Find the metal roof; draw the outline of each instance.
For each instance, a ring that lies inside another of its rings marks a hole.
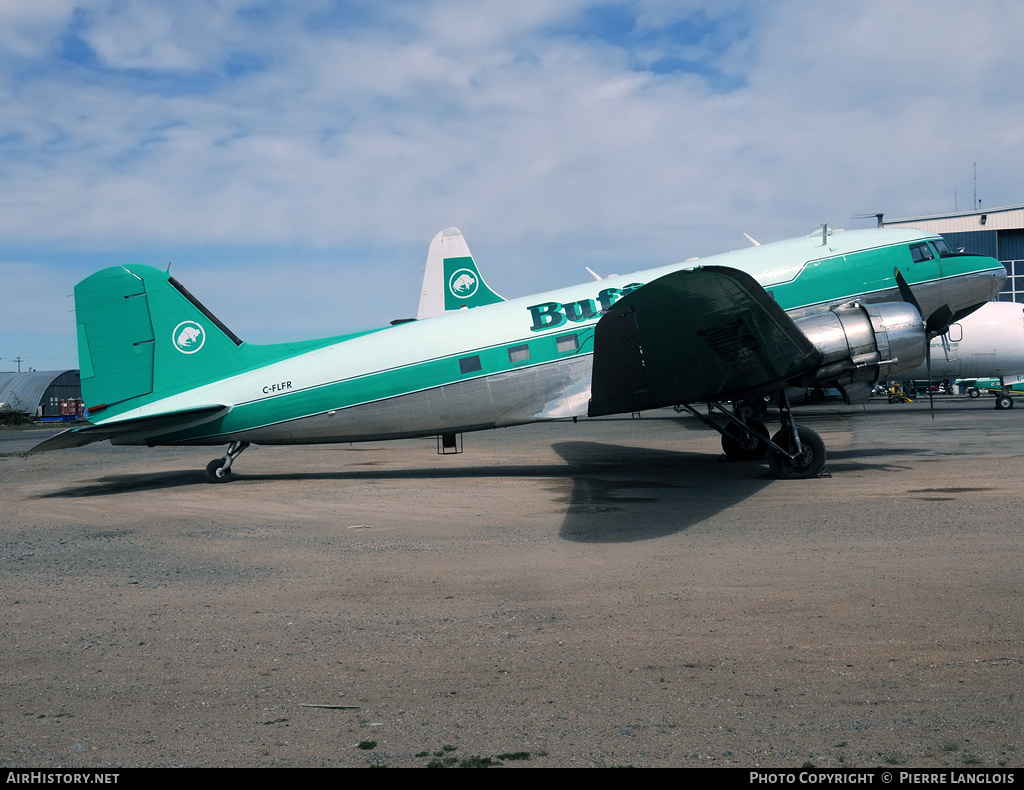
[[[34,371],[21,373],[7,372],[0,372],[0,402],[5,402],[11,404],[12,408],[34,413],[36,409],[48,388],[59,378],[68,373],[77,373],[77,370],[60,370],[56,371]]]
[[[888,220],[883,218],[882,225],[886,227],[914,227],[940,233],[1004,230],[1018,230],[1024,228],[1024,205],[1010,206],[951,213]]]

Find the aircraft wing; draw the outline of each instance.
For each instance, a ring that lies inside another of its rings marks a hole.
[[[38,444],[31,449],[30,453],[77,447],[131,433],[165,433],[175,429],[183,428],[209,421],[230,411],[230,407],[222,404],[214,404],[131,419],[104,423],[68,429]]]
[[[735,269],[713,266],[675,272],[653,281],[619,299],[600,320],[595,328],[592,397],[589,416],[613,414],[687,403],[750,397],[778,390],[786,382],[820,366],[823,356],[774,300],[750,275]]]

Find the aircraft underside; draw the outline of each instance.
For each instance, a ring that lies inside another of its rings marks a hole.
[[[229,481],[232,462],[251,444],[282,445],[375,441],[465,433],[548,420],[586,416],[590,394],[592,355],[585,355],[568,360],[403,395],[230,434],[211,435],[173,444],[216,445],[230,442],[225,457],[212,460],[206,471],[211,482]],[[689,411],[722,435],[723,452],[733,461],[767,460],[778,477],[815,477],[823,470],[827,458],[824,445],[817,433],[794,424],[787,401],[780,400],[780,429],[773,434],[764,423],[767,403],[762,399],[726,404],[712,401],[706,404],[708,415],[714,410],[721,416],[712,420],[687,403],[677,405],[677,411]],[[114,443],[146,443],[140,436],[115,438]],[[417,419],[415,415],[433,415],[428,419]],[[460,415],[458,422],[451,415]]]
[[[462,433],[586,415],[590,391],[592,355],[587,354],[555,362],[400,395],[342,409],[328,410],[305,417],[236,432],[215,434],[182,442],[171,439],[166,444],[217,445],[229,441],[245,441],[266,445],[360,442],[433,436],[445,433]],[[148,443],[140,437],[133,437],[132,443]]]

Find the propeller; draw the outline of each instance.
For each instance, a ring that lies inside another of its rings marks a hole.
[[[955,317],[955,313],[949,304],[944,304],[932,312],[925,321],[926,337],[926,366],[928,381],[929,402],[931,415],[934,421],[934,406],[932,388],[931,361],[931,337],[944,335],[949,331],[949,326]],[[894,272],[898,288],[904,301],[914,306],[923,317],[922,309],[901,271],[897,267]]]

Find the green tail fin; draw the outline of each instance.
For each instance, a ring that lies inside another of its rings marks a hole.
[[[105,269],[80,282],[75,289],[79,352],[83,397],[88,408],[123,406],[112,411],[123,411],[147,401],[173,394],[226,375],[243,367],[244,362],[238,350],[242,342],[169,275],[152,267],[132,265]]]
[[[477,307],[503,301],[502,297],[493,292],[480,274],[472,256],[444,258],[445,307],[446,311]]]

